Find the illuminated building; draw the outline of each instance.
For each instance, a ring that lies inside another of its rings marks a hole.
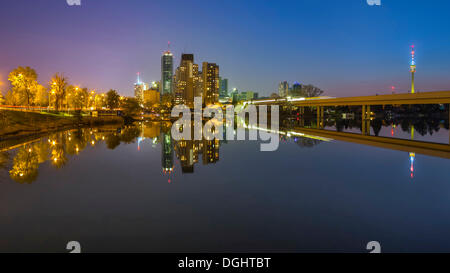
[[[219,94],[219,66],[214,63],[203,62],[202,68],[203,90],[203,99],[205,105],[209,105],[218,102]]]
[[[160,102],[160,93],[158,89],[151,88],[147,90],[144,90],[143,93],[143,103],[146,105],[152,105],[156,104]]]
[[[411,93],[415,93],[415,75],[416,69],[415,54],[414,45],[412,45],[411,48],[412,48],[411,53],[411,61],[410,70],[412,79],[411,86]]]
[[[190,107],[193,107],[194,97],[201,95],[201,88],[198,65],[194,63],[194,54],[182,54],[180,65],[176,70],[175,75],[175,104],[185,104]]]
[[[278,93],[280,97],[287,97],[289,93],[289,85],[287,81],[283,81],[282,83],[281,81],[278,87]]]
[[[159,91],[160,91],[160,81],[153,81],[152,83],[151,81],[150,88],[155,89]]]
[[[144,101],[144,91],[148,89],[148,85],[140,80],[140,73],[137,73],[137,81],[134,85],[134,94],[136,98],[142,105]]]
[[[256,93],[252,91],[248,91],[246,92],[242,92],[240,98],[240,100],[242,100],[246,101],[251,100],[257,98],[257,93]]]
[[[161,74],[160,91],[161,95],[170,94],[174,93],[173,92],[173,54],[169,51],[171,50],[166,50],[168,51],[164,52],[161,58]]]

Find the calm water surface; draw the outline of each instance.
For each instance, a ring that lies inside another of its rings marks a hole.
[[[145,123],[123,128],[107,127],[73,130],[52,134],[0,153],[0,252],[65,252],[67,241],[80,241],[83,252],[244,252],[249,251],[288,252],[366,252],[366,243],[375,240],[380,242],[384,252],[450,251],[450,159],[415,153],[413,167],[409,152],[329,139],[281,135],[279,149],[274,152],[260,152],[260,141],[195,141],[175,142],[168,133],[171,124]],[[448,124],[439,123],[431,129],[416,131],[413,139],[449,144]],[[382,125],[377,135],[407,139],[411,137],[410,126]],[[347,127],[344,131],[355,130]]]

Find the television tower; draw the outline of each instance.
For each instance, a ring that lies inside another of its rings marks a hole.
[[[415,75],[416,69],[415,56],[415,52],[414,45],[412,45],[411,48],[411,61],[410,70],[412,77],[411,88],[411,92],[412,94],[415,93]]]

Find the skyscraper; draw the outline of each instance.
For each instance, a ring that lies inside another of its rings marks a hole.
[[[284,97],[288,96],[289,89],[289,85],[287,81],[283,81],[285,82],[280,82],[278,89],[278,92],[280,97]]]
[[[164,52],[161,58],[161,74],[160,91],[161,95],[170,94],[172,94],[173,90],[173,54],[169,51],[171,50],[166,50],[168,51]]]
[[[219,66],[214,63],[203,62],[202,68],[203,90],[203,99],[205,105],[213,104],[217,102],[219,97]]]
[[[193,105],[194,91],[194,77],[195,77],[194,73],[198,73],[198,65],[195,70],[194,63],[194,54],[182,54],[181,61],[179,66],[176,70],[175,75],[175,104],[185,104],[189,106]]]
[[[198,64],[194,63],[194,54],[182,54],[180,65],[176,70],[174,80],[174,84],[175,104],[185,104],[190,107],[193,108],[194,97],[198,97],[202,96],[202,80],[200,75],[199,68]]]
[[[221,79],[220,77],[220,88],[219,97],[224,98],[224,97],[228,97],[228,79]]]
[[[144,91],[148,89],[148,85],[140,80],[140,73],[137,73],[137,81],[134,85],[134,94],[136,98],[137,100],[138,98],[139,103],[142,104],[144,103]]]

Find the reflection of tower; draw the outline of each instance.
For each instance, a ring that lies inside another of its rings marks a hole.
[[[410,164],[411,164],[410,168],[411,178],[414,178],[414,167],[415,153],[411,152],[409,153],[410,159]],[[411,130],[411,140],[414,140],[414,125],[412,125]]]
[[[409,154],[410,156],[410,163],[411,165],[410,170],[411,174],[411,178],[414,178],[414,167],[415,153],[411,153]]]
[[[215,163],[220,160],[219,159],[219,153],[220,141],[216,139],[212,140],[205,140],[207,139],[203,140],[203,154],[202,152],[203,158],[203,164],[205,165],[213,163]]]
[[[170,174],[173,170],[173,154],[174,156],[172,140],[170,133],[166,134],[167,133],[163,133],[162,136],[162,167],[164,174],[168,173]]]
[[[411,61],[410,70],[412,78],[411,87],[411,93],[415,93],[415,74],[416,70],[415,55],[414,45],[412,45],[411,48],[412,48],[411,53]]]

